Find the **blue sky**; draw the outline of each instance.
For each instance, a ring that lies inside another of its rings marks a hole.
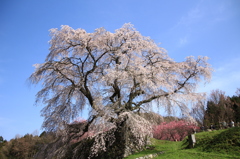
[[[120,27],[125,23],[131,22],[142,35],[149,36],[167,50],[170,57],[178,61],[182,61],[187,56],[191,55],[196,56],[200,55],[210,57],[209,62],[215,70],[213,74],[212,82],[205,86],[201,85],[199,91],[209,92],[214,89],[219,89],[225,91],[227,95],[231,96],[235,94],[236,88],[240,88],[240,71],[239,67],[240,61],[240,0],[234,0],[165,0],[87,0],[1,0],[0,3],[0,108],[0,135],[9,140],[17,134],[22,135],[33,132],[37,130],[41,132],[41,125],[43,120],[40,115],[41,106],[34,107],[35,95],[41,86],[31,87],[25,82],[34,70],[32,65],[38,63],[43,63],[48,53],[49,46],[48,42],[50,39],[48,30],[52,28],[60,28],[61,25],[68,25],[75,29],[82,28],[92,33],[96,28],[103,27],[112,32]]]

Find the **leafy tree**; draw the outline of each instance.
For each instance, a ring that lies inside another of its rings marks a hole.
[[[8,141],[4,140],[4,139],[1,135],[0,138],[0,150],[3,145],[4,147],[4,144]]]
[[[9,141],[4,140],[4,144],[0,148],[0,158],[3,159],[7,158],[22,159],[32,159],[41,147],[43,147],[48,143],[54,141],[54,134],[50,133],[51,134],[45,133],[40,137],[31,135],[32,134],[27,134],[22,137],[17,137],[19,138],[12,139]]]
[[[239,122],[240,118],[239,119],[240,111],[240,101],[238,96],[227,97],[225,94],[225,92],[217,89],[218,90],[213,90],[211,93],[207,103],[207,108],[204,115],[204,124],[208,126],[211,124],[217,125],[221,127],[222,126],[222,122],[224,121],[228,123],[232,120],[235,122]]]
[[[232,96],[231,98],[232,104],[233,106],[231,107],[233,107],[235,120],[234,120],[239,126],[240,118],[240,88],[237,88],[236,95]]]
[[[204,118],[204,123],[206,126],[210,126],[211,124],[218,125],[224,121],[228,122],[227,121],[230,119],[228,118],[229,112],[228,114],[229,110],[228,98],[225,94],[225,92],[218,89],[214,90],[212,90],[207,103],[207,107],[206,112]]]
[[[47,56],[44,63],[35,65],[36,69],[29,79],[32,84],[37,84],[41,82],[43,88],[36,94],[36,102],[44,103],[45,107],[41,110],[44,118],[43,128],[47,131],[55,131],[62,135],[62,142],[70,141],[66,125],[79,116],[79,114],[83,109],[88,107],[90,111],[90,116],[88,120],[78,133],[79,137],[83,136],[85,132],[91,131],[92,125],[102,124],[100,133],[107,129],[113,133],[101,133],[96,136],[90,150],[90,156],[95,157],[103,151],[105,152],[118,139],[126,146],[127,142],[131,142],[139,149],[146,145],[146,137],[151,135],[151,124],[138,114],[146,111],[157,102],[159,107],[165,107],[169,112],[177,107],[186,115],[188,114],[188,103],[202,98],[202,94],[198,94],[194,92],[196,86],[199,81],[203,80],[210,81],[212,69],[207,62],[208,57],[187,57],[185,61],[181,62],[176,62],[168,56],[167,52],[156,44],[148,37],[143,36],[130,24],[125,24],[122,28],[118,29],[113,33],[107,31],[103,28],[98,28],[92,33],[88,33],[83,29],[77,29],[75,30],[68,26],[62,26],[60,30],[56,29],[51,29],[50,52]],[[53,151],[60,158],[60,152],[64,155],[64,147],[60,150]],[[111,136],[111,142],[105,142]]]

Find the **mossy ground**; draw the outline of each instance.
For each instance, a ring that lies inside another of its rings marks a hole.
[[[150,148],[138,153],[129,156],[124,159],[135,159],[135,158],[162,151],[165,152],[154,159],[167,159],[171,158],[178,159],[240,159],[240,127],[237,128],[232,128],[221,130],[217,130],[209,132],[201,132],[196,134],[196,140],[197,142],[194,148],[187,148],[188,143],[187,138],[185,140],[178,142],[169,141],[152,139],[152,144]]]

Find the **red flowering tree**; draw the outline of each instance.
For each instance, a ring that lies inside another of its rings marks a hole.
[[[160,140],[180,141],[182,140],[188,135],[198,130],[199,128],[199,127],[192,123],[190,123],[182,120],[180,121],[173,121],[168,123],[164,122],[159,125],[154,126],[153,131],[153,137]]]

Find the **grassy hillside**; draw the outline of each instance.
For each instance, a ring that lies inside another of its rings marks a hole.
[[[152,139],[153,143],[149,148],[143,151],[125,158],[128,159],[133,159],[144,156],[149,154],[153,154],[161,151],[165,152],[154,159],[167,159],[171,158],[178,159],[240,159],[240,128],[230,128],[223,130],[217,130],[210,132],[202,132],[196,134],[196,140],[197,142],[194,148],[191,149],[187,148],[188,143],[186,139],[180,142],[176,142]]]

